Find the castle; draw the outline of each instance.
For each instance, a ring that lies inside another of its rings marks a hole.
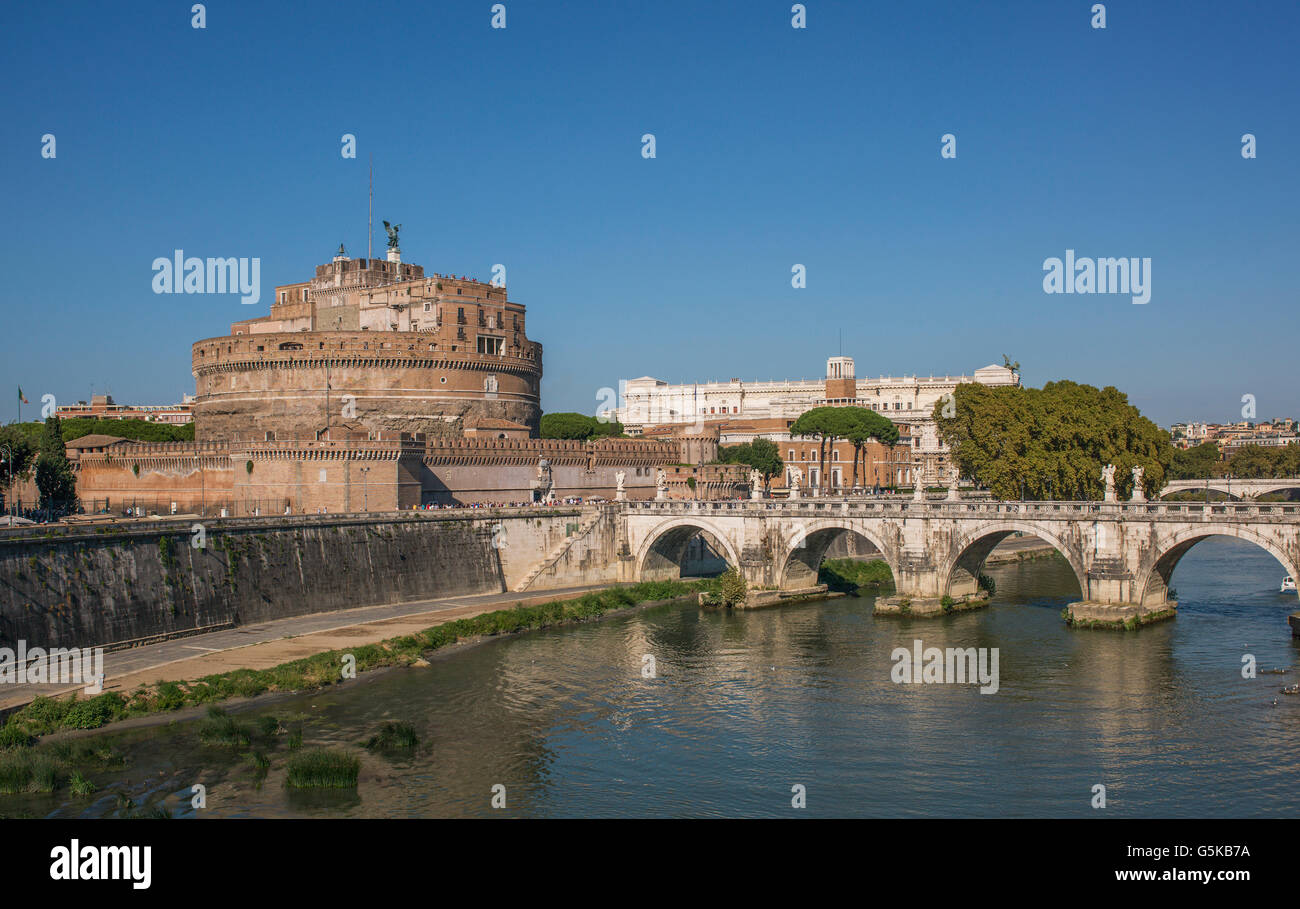
[[[717,458],[718,433],[660,440],[600,439],[586,442],[536,439],[541,413],[542,346],[525,336],[525,306],[509,300],[505,287],[456,276],[426,275],[422,267],[403,262],[392,231],[387,259],[350,259],[343,248],[308,281],[277,287],[270,315],[233,323],[229,335],[200,340],[192,346],[195,442],[145,444],[105,435],[87,436],[67,444],[86,511],[239,515],[371,511],[476,503],[511,503],[601,497],[733,498],[743,494],[748,472],[739,466],[711,464]]]
[[[331,426],[344,425],[370,432],[389,431],[457,434],[479,419],[498,419],[520,424],[536,434],[541,413],[542,346],[525,337],[525,306],[508,300],[506,288],[461,277],[424,274],[422,266],[401,263],[399,248],[392,247],[386,260],[349,258],[341,245],[331,263],[318,266],[311,281],[277,287],[270,315],[234,323],[228,336],[196,341],[191,351],[196,390],[196,441],[307,440]]]

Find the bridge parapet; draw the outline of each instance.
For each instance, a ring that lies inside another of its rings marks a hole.
[[[871,543],[890,566],[900,598],[940,601],[973,596],[982,563],[999,541],[1014,533],[1036,536],[1048,542],[1068,561],[1078,580],[1089,622],[1101,615],[1116,615],[1120,621],[1170,615],[1177,605],[1168,599],[1168,585],[1174,565],[1198,541],[1217,534],[1250,541],[1274,555],[1293,578],[1300,567],[1300,503],[1220,502],[1151,502],[931,500],[915,501],[909,497],[823,498],[791,500],[679,501],[643,501],[619,503],[622,538],[629,545],[628,579],[639,579],[656,542],[671,530],[674,546],[685,546],[685,535],[699,531],[713,537],[752,586],[769,587],[805,586],[814,578],[826,550],[837,535],[853,532]],[[673,565],[673,554],[660,552],[653,561],[660,572]]]
[[[714,515],[804,517],[838,514],[860,517],[906,517],[952,519],[982,519],[1013,516],[1020,518],[1059,520],[1218,521],[1227,519],[1260,522],[1300,523],[1300,503],[1196,503],[1151,501],[1142,503],[1081,501],[1039,501],[1009,502],[932,500],[920,502],[907,498],[881,498],[872,500],[820,498],[804,500],[668,501],[641,501],[620,503],[626,513],[656,513],[668,515],[710,514]]]

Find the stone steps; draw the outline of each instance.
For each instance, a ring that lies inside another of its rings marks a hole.
[[[531,569],[520,582],[510,589],[514,592],[521,592],[527,590],[537,577],[553,566],[571,549],[574,544],[588,535],[592,529],[601,520],[602,516],[599,512],[582,523],[574,534],[568,536],[558,545],[554,551]]]

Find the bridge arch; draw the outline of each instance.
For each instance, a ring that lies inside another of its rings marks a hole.
[[[1176,532],[1169,539],[1160,541],[1158,549],[1153,549],[1143,561],[1137,585],[1142,605],[1157,605],[1167,601],[1169,583],[1177,565],[1190,549],[1198,543],[1212,536],[1227,536],[1253,543],[1274,556],[1289,576],[1297,578],[1296,543],[1292,542],[1291,553],[1276,540],[1251,528],[1239,525],[1209,524],[1190,527]]]
[[[645,536],[636,555],[635,580],[657,580],[680,576],[686,548],[692,538],[701,533],[722,549],[729,567],[740,568],[739,552],[722,528],[707,519],[692,515],[667,520],[656,526]]]
[[[1289,490],[1300,490],[1300,478],[1250,479],[1241,478],[1230,482],[1223,479],[1197,480],[1183,480],[1171,481],[1156,494],[1155,498],[1160,499],[1172,494],[1182,492],[1200,492],[1206,490],[1221,493],[1232,501],[1250,500],[1262,495]]]
[[[985,523],[960,535],[947,560],[939,566],[940,593],[955,596],[977,593],[978,589],[978,577],[985,561],[994,548],[1013,533],[1020,532],[1039,539],[1049,544],[1068,561],[1079,585],[1081,594],[1086,598],[1088,590],[1087,575],[1080,549],[1039,524],[1013,520]]]
[[[844,533],[854,534],[872,544],[880,553],[880,558],[886,561],[897,582],[898,565],[894,547],[886,545],[884,538],[874,529],[850,520],[824,519],[796,525],[796,532],[782,538],[777,558],[777,585],[784,590],[816,585],[822,561],[827,551],[835,540]]]

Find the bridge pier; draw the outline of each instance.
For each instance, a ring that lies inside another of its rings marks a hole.
[[[978,582],[984,561],[995,546],[1012,534],[1030,534],[1050,544],[1068,564],[1079,585],[1080,597],[1066,608],[1065,621],[1079,628],[1133,628],[1176,615],[1177,603],[1170,598],[1169,583],[1177,563],[1198,542],[1216,534],[1249,541],[1276,557],[1284,574],[1296,577],[1300,571],[1300,503],[1008,502],[887,498],[840,499],[820,498],[808,500],[620,503],[622,551],[628,555],[624,570],[631,581],[671,575],[680,565],[679,551],[691,534],[702,533],[717,541],[717,550],[743,574],[752,591],[803,590],[815,585],[824,556],[838,535],[851,532],[872,545],[891,569],[896,593],[877,599],[877,614],[937,615],[988,605],[989,597]]]
[[[1132,630],[1145,625],[1175,617],[1177,606],[1175,600],[1156,605],[1124,604],[1111,604],[1095,602],[1072,602],[1065,608],[1066,620],[1071,627],[1125,630]]]

